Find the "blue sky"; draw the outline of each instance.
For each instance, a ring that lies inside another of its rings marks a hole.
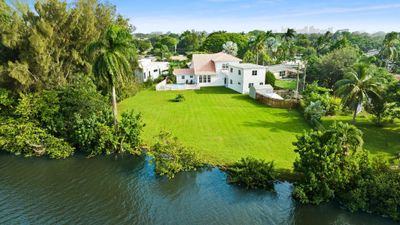
[[[319,28],[327,28],[342,29],[347,28],[351,30],[374,32],[379,31],[400,31],[400,0],[128,0],[107,0],[111,3],[116,5],[119,13],[130,18],[132,24],[137,27],[137,32],[167,31],[180,32],[189,29],[212,31],[222,30],[239,32],[257,29],[267,30],[272,29],[280,31],[281,26],[299,28],[312,25]]]

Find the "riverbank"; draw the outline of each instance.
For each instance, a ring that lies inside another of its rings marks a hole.
[[[173,181],[155,176],[153,168],[143,157],[105,157],[101,156],[88,159],[82,156],[76,156],[63,160],[48,160],[44,158],[28,158],[18,157],[6,154],[0,154],[0,224],[26,223],[37,224],[136,224],[152,225],[157,224],[227,224],[231,225],[242,224],[285,224],[308,225],[333,224],[366,225],[393,225],[397,223],[387,219],[365,213],[351,213],[332,203],[315,206],[297,204],[291,197],[292,185],[286,182],[280,182],[275,185],[276,193],[261,191],[249,191],[226,183],[226,174],[215,168],[178,174]]]

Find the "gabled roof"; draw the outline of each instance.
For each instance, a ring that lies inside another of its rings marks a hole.
[[[194,74],[197,75],[211,75],[216,73],[215,64],[215,62],[239,62],[242,60],[238,58],[228,54],[221,52],[220,53],[210,54],[193,54],[192,61],[192,67],[194,70]]]
[[[194,73],[193,69],[174,69],[173,73],[175,76],[188,75],[194,75]]]

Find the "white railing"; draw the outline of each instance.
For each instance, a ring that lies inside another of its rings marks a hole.
[[[201,89],[199,88],[201,87],[196,84],[167,84],[166,80],[164,80],[162,81],[156,85],[156,91],[170,91],[187,90],[196,90]]]

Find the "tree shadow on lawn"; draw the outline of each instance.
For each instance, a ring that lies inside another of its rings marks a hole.
[[[389,154],[393,157],[396,157],[399,152],[400,154],[400,128],[399,124],[390,124],[384,127],[378,127],[368,120],[363,120],[361,121],[356,121],[356,126],[363,132],[364,146],[369,151],[373,154],[379,155],[383,153],[384,154]],[[329,126],[335,122],[343,122],[351,124],[351,118],[347,119],[328,120],[322,122],[325,126]]]
[[[268,128],[270,131],[275,132],[283,131],[290,132],[298,134],[300,134],[304,131],[309,129],[309,128],[304,122],[304,124],[294,119],[291,119],[287,121],[272,121],[274,122],[264,120],[248,121],[244,123],[245,126],[254,127]]]
[[[195,90],[193,91],[197,94],[235,94],[240,95],[240,94],[228,88],[219,86],[220,87],[203,87],[199,90]]]

